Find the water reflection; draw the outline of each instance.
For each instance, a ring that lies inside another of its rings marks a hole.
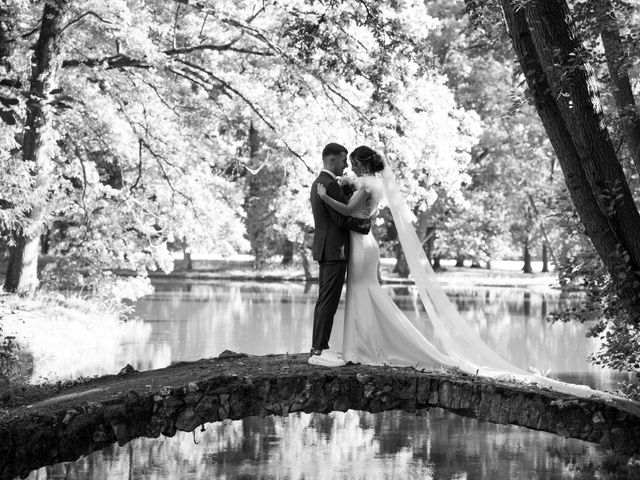
[[[501,426],[458,417],[435,408],[420,417],[402,412],[367,413],[293,414],[287,418],[271,417],[210,424],[194,435],[179,432],[174,438],[136,439],[123,448],[112,446],[80,460],[32,471],[30,479],[103,479],[288,478],[347,478],[528,479],[593,478],[589,465],[601,463],[601,450],[590,444],[511,426]],[[159,368],[173,362],[217,355],[225,349],[257,354],[307,351],[309,346],[316,289],[297,284],[200,283],[182,284],[158,283],[156,293],[137,302],[136,312],[152,329],[147,348],[130,348],[128,361],[139,369]],[[562,298],[555,294],[496,288],[447,289],[458,308],[479,333],[499,353],[521,367],[535,366],[541,370],[552,369],[552,375],[604,388],[613,388],[621,377],[588,364],[585,357],[598,346],[585,336],[586,326],[578,324],[549,324],[543,320],[545,314],[576,301]],[[429,334],[429,325],[424,322],[424,312],[412,287],[387,288],[399,306]],[[342,307],[338,313],[331,344],[340,347],[342,330]]]
[[[422,417],[395,412],[372,414],[351,411],[328,414],[295,414],[288,417],[249,418],[239,421],[208,424],[205,432],[179,433],[174,438],[138,439],[121,448],[113,446],[75,462],[44,468],[31,474],[30,479],[182,479],[216,478],[277,479],[319,478],[324,479],[420,478],[431,479],[537,479],[588,478],[588,467],[601,459],[595,446],[582,442],[562,439],[546,433],[525,431],[518,428],[481,423],[474,420],[456,417],[437,408]]]

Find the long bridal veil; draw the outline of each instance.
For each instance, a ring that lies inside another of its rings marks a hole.
[[[622,399],[612,394],[591,389],[587,386],[563,382],[530,372],[516,366],[501,357],[489,346],[484,342],[480,336],[459,313],[438,282],[434,272],[412,225],[410,210],[398,188],[394,175],[386,158],[382,174],[384,191],[395,225],[401,246],[422,303],[426,311],[427,317],[433,327],[434,336],[444,353],[453,359],[463,371],[476,371],[478,375],[526,383],[535,383],[553,390],[582,397],[596,396],[605,399]]]

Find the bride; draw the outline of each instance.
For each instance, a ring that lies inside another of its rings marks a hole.
[[[421,244],[411,224],[411,214],[398,189],[391,169],[377,152],[366,146],[359,146],[350,155],[352,169],[358,178],[357,189],[346,205],[329,197],[321,183],[317,188],[318,194],[326,204],[342,214],[362,218],[373,218],[377,213],[379,201],[385,196],[391,211],[400,242],[421,300],[433,329],[433,338],[426,338],[421,325],[417,325],[407,318],[378,283],[377,270],[380,256],[379,247],[371,232],[366,235],[350,231],[351,252],[349,257],[342,357],[348,362],[378,365],[411,366],[422,370],[455,369],[470,374],[528,383],[536,383],[555,390],[583,397],[597,396],[610,399],[614,395],[593,390],[586,386],[566,383],[526,371],[503,359],[481,339],[479,335],[458,312],[439,285]]]

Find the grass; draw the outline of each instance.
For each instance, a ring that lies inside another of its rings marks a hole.
[[[121,304],[82,297],[78,295],[63,295],[59,293],[41,291],[29,297],[7,294],[0,295],[0,343],[9,338],[12,343],[11,348],[5,350],[7,361],[13,361],[13,366],[5,363],[4,378],[0,379],[0,395],[5,403],[17,394],[28,394],[32,385],[50,384],[60,386],[61,382],[81,379],[84,372],[92,371],[96,375],[115,373],[123,366],[115,364],[124,339],[139,338],[149,338],[151,327],[139,320],[127,321],[131,311]]]

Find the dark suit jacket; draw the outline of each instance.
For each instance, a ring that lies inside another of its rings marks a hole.
[[[347,199],[336,180],[326,172],[321,172],[312,185],[310,195],[315,227],[313,242],[313,259],[320,262],[345,261],[349,258],[350,241],[349,230],[365,234],[369,232],[371,224],[370,219],[360,219],[342,215],[324,203],[317,193],[317,184],[320,183],[324,185],[329,196],[347,205]]]

